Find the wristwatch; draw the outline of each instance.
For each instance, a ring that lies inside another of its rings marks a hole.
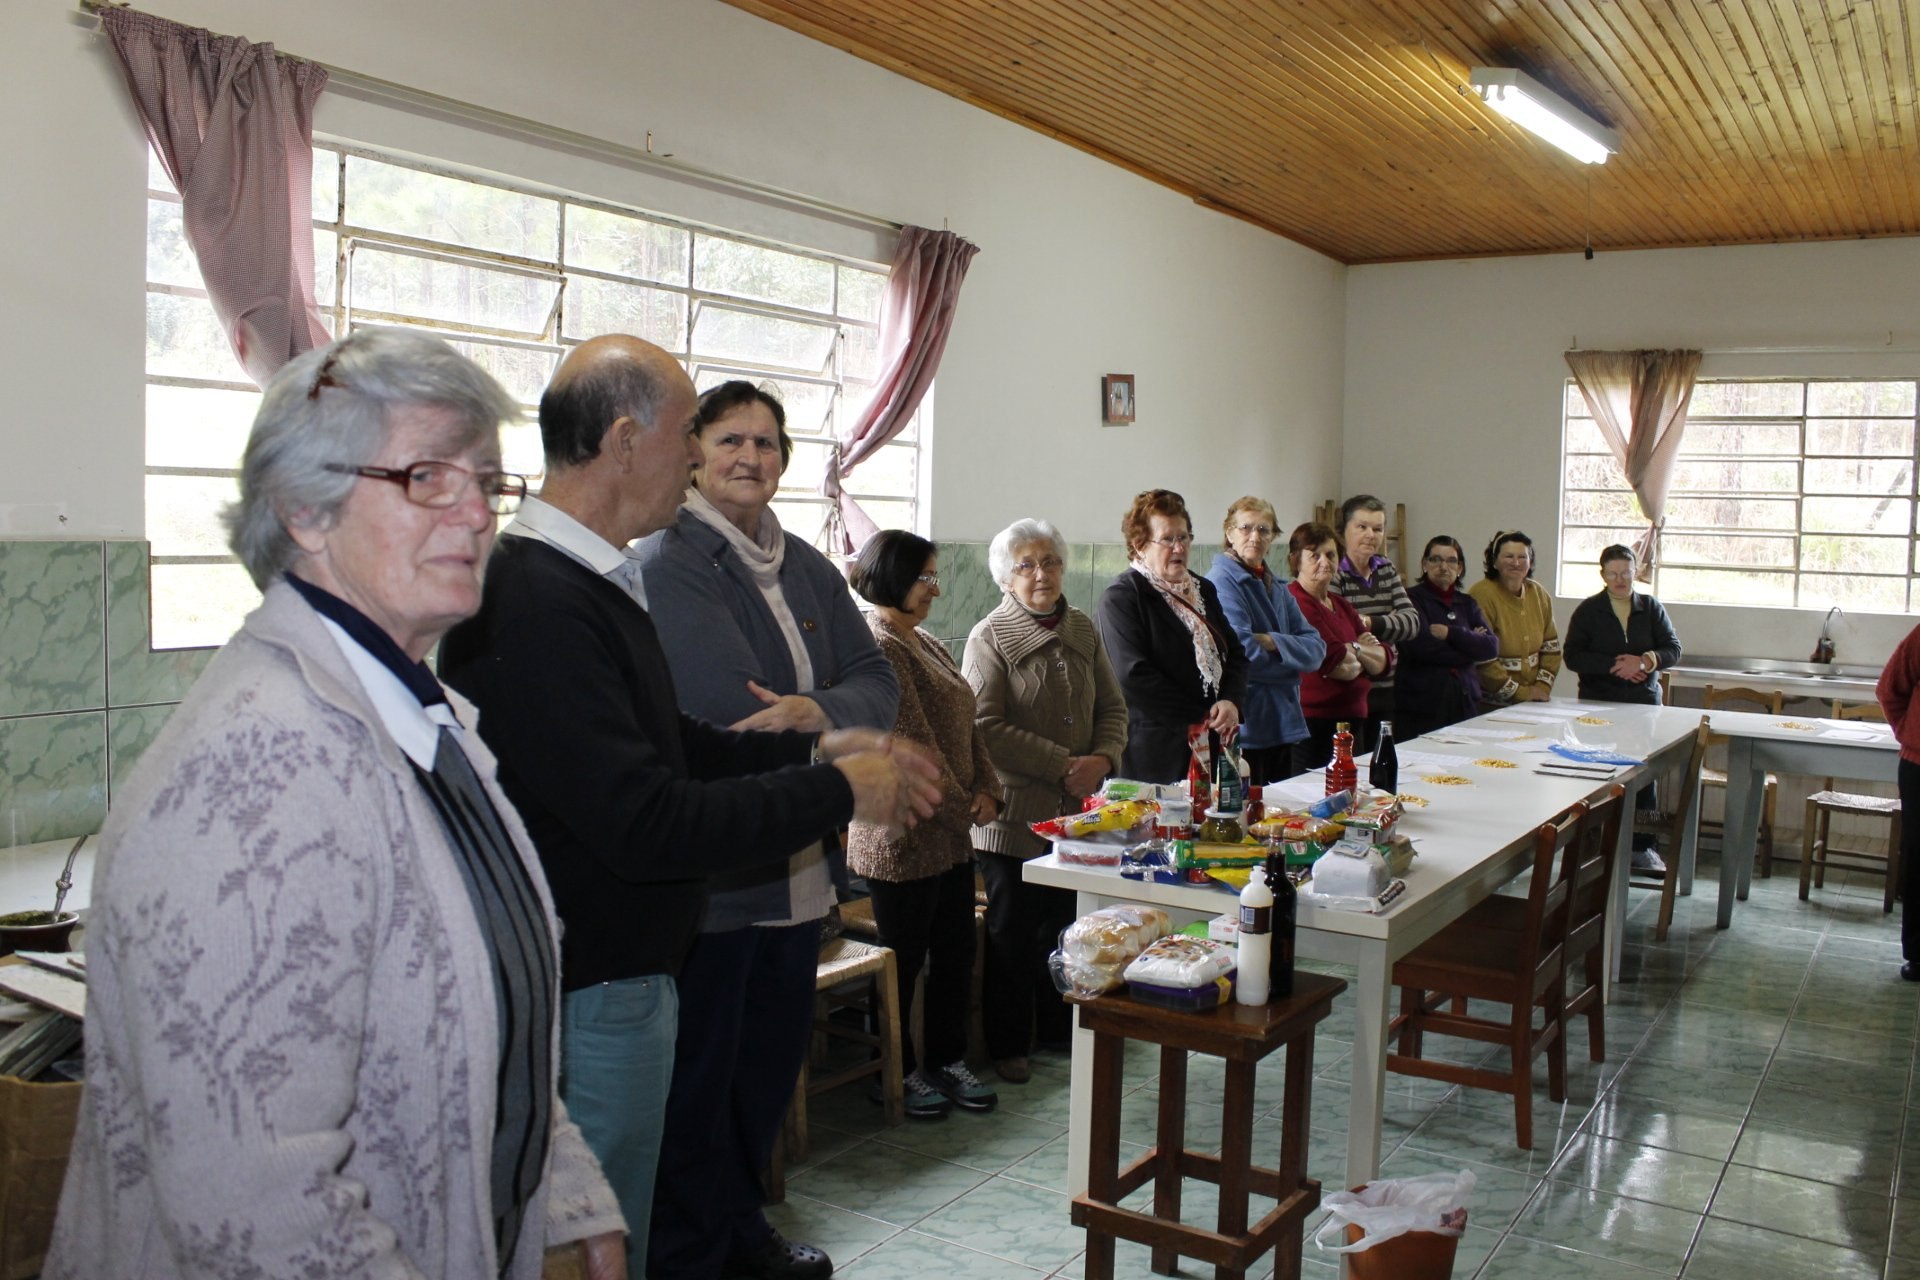
[[[1643,654],[1640,659],[1641,668],[1644,673],[1651,674],[1657,669],[1657,660],[1650,656]]]

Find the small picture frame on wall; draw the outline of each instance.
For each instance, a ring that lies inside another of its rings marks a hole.
[[[1130,374],[1110,374],[1102,377],[1102,418],[1104,425],[1120,425],[1131,424],[1135,419],[1135,377]]]

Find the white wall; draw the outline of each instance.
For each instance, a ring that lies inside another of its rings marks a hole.
[[[532,7],[514,0],[340,0],[324,5],[261,5],[253,0],[153,0],[152,11],[379,78],[633,146],[653,144],[687,162],[902,221],[951,226],[980,245],[940,377],[934,442],[933,529],[941,538],[985,538],[1016,515],[1049,515],[1074,539],[1116,539],[1119,512],[1136,489],[1160,483],[1184,490],[1207,530],[1228,499],[1252,488],[1288,511],[1334,490],[1339,473],[1344,269],[1325,257],[1217,214],[1069,148],[711,0],[579,0]],[[0,288],[9,301],[0,332],[0,382],[11,394],[0,488],[0,535],[140,536],[144,147],[106,41],[75,20],[72,0],[10,0],[0,52],[0,108],[47,131],[9,130],[0,148],[11,196],[0,204]],[[557,182],[594,182],[597,194],[709,218],[708,196],[440,121],[415,119],[347,93],[328,93],[315,116],[321,133]],[[1098,378],[1114,371],[1137,375],[1141,419],[1129,429],[1098,426]]]
[[[1590,263],[1578,255],[1361,267],[1348,276],[1343,490],[1367,489],[1406,503],[1415,545],[1443,531],[1459,537],[1473,557],[1496,528],[1523,528],[1536,539],[1539,580],[1555,583],[1561,410],[1565,349],[1856,347],[1888,344],[1907,351],[1893,354],[1814,353],[1706,356],[1702,376],[1850,375],[1912,377],[1920,373],[1919,239],[1598,254]],[[1683,644],[1693,653],[1805,658],[1813,647],[1821,615],[1813,611],[1670,605]],[[1880,663],[1914,622],[1909,616],[1851,616],[1839,632],[1841,662]]]

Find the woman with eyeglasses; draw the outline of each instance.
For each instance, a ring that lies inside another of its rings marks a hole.
[[[1046,964],[1062,929],[1075,918],[1073,893],[1022,881],[1023,861],[1047,852],[1048,846],[1027,824],[1082,810],[1082,801],[1119,767],[1127,740],[1127,710],[1112,668],[1091,620],[1066,600],[1063,589],[1067,545],[1055,527],[1043,520],[1023,519],[996,534],[988,549],[989,569],[1006,594],[1001,603],[972,629],[962,665],[977,700],[976,720],[1000,779],[1005,799],[996,821],[972,829],[973,845],[988,894],[982,1009],[987,1051],[1002,1079],[1018,1084],[1030,1078],[1030,1055],[1034,1043],[1065,1047],[1071,1027],[1069,1011],[1052,987]]]
[[[1265,561],[1277,532],[1277,516],[1270,502],[1248,495],[1232,503],[1222,525],[1228,551],[1214,559],[1207,576],[1217,589],[1223,611],[1248,661],[1248,690],[1240,740],[1254,786],[1291,776],[1293,747],[1308,736],[1300,696],[1301,674],[1318,669],[1326,655],[1325,640],[1305,618],[1284,584]]]
[[[1295,745],[1292,773],[1325,767],[1331,757],[1339,723],[1346,722],[1353,735],[1356,754],[1372,749],[1373,730],[1365,716],[1373,678],[1392,669],[1395,653],[1370,632],[1354,606],[1333,589],[1344,552],[1340,537],[1326,524],[1311,522],[1296,527],[1289,539],[1289,566],[1295,577],[1288,589],[1306,620],[1318,631],[1325,643],[1325,654],[1319,668],[1302,676],[1302,703],[1308,736]]]
[[[1599,557],[1604,590],[1581,601],[1571,617],[1564,644],[1565,665],[1578,674],[1578,695],[1581,699],[1655,705],[1662,703],[1658,671],[1677,665],[1682,653],[1678,636],[1663,606],[1653,595],[1634,591],[1636,553],[1626,546],[1617,544],[1606,547]]]
[[[1421,616],[1423,629],[1400,645],[1395,729],[1406,740],[1478,715],[1481,694],[1478,665],[1495,657],[1499,643],[1477,602],[1466,590],[1456,589],[1464,570],[1464,552],[1458,540],[1444,534],[1429,540],[1422,556],[1423,576],[1408,589],[1409,598]]]
[[[850,577],[854,589],[874,606],[868,624],[901,689],[894,733],[926,748],[940,765],[942,802],[932,817],[907,831],[854,821],[849,830],[849,866],[867,880],[880,942],[897,953],[901,1026],[911,1026],[915,983],[924,968],[926,976],[922,1023],[923,1059],[917,1058],[909,1035],[902,1042],[907,1114],[915,1119],[942,1120],[951,1107],[983,1112],[997,1105],[997,1093],[974,1076],[965,1060],[975,947],[972,829],[992,823],[1001,813],[1003,791],[979,723],[974,691],[944,645],[922,627],[940,593],[937,550],[934,543],[901,529],[877,533],[861,550]]]
[[[1247,660],[1223,611],[1215,584],[1190,572],[1188,561],[1193,541],[1191,521],[1181,494],[1156,488],[1137,495],[1120,524],[1130,558],[1129,567],[1106,588],[1096,612],[1096,623],[1128,705],[1129,735],[1121,772],[1131,779],[1160,783],[1178,782],[1188,775],[1189,731],[1202,724],[1226,737],[1238,730],[1247,693]]]
[[[1508,706],[1519,702],[1548,700],[1562,664],[1561,640],[1554,620],[1552,596],[1533,577],[1533,541],[1522,531],[1498,531],[1486,546],[1483,559],[1485,578],[1469,589],[1499,641],[1498,654],[1479,668],[1484,702],[1495,706]]]
[[[135,766],[102,833],[89,929],[86,1088],[45,1273],[48,1277],[364,1275],[537,1280],[547,1247],[568,1244],[596,1278],[626,1276],[623,1219],[605,1177],[559,1099],[559,930],[542,864],[497,776],[470,703],[441,684],[424,660],[448,629],[476,612],[497,521],[525,495],[525,481],[502,471],[498,426],[519,416],[512,396],[439,338],[374,327],[293,359],[267,385],[243,455],[237,503],[225,515],[233,550],[265,595]]]

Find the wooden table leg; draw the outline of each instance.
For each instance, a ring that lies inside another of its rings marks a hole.
[[[1247,1231],[1253,1120],[1254,1063],[1229,1059],[1226,1063],[1222,1112],[1222,1145],[1219,1170],[1217,1231],[1221,1236],[1242,1237]],[[1245,1271],[1216,1265],[1215,1280],[1242,1280]]]
[[[1120,1113],[1125,1040],[1119,1036],[1094,1034],[1091,1056],[1092,1098],[1086,1194],[1092,1200],[1109,1204],[1117,1201]],[[1088,1227],[1085,1269],[1086,1280],[1112,1280],[1114,1264],[1114,1237]]]
[[[1181,1222],[1182,1177],[1181,1155],[1185,1147],[1185,1108],[1187,1097],[1187,1051],[1164,1044],[1161,1050],[1156,1143],[1159,1159],[1155,1170],[1154,1216],[1165,1222]],[[1171,1245],[1160,1244],[1152,1247],[1150,1268],[1158,1275],[1176,1275],[1179,1254]]]

